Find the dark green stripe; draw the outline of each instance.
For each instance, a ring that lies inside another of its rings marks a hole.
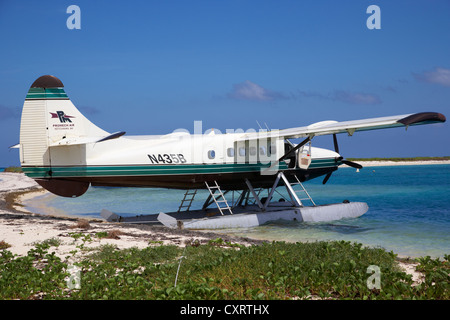
[[[241,172],[254,172],[269,166],[269,164],[211,164],[209,165],[164,165],[142,166],[101,166],[69,167],[23,167],[24,173],[33,178],[49,177],[50,168],[52,172],[51,177],[77,177],[100,176],[128,176],[163,175],[196,174],[228,173]],[[287,167],[284,164],[283,168]]]
[[[43,178],[50,177],[49,170],[52,170],[51,177],[87,177],[110,176],[135,176],[160,175],[204,174],[225,173],[257,172],[271,165],[259,163],[255,164],[231,164],[213,164],[191,165],[162,165],[140,166],[83,166],[61,167],[23,167],[23,170],[26,175],[33,178]],[[330,167],[336,165],[334,158],[332,161],[324,159],[325,160],[316,160],[312,161],[310,168]],[[287,169],[286,163],[280,163],[279,169]]]
[[[63,88],[30,88],[27,94],[26,99],[68,99],[68,97]]]
[[[318,168],[329,167],[333,167],[341,164],[341,162],[339,161],[335,161],[334,157],[330,159],[317,159],[312,161],[309,167],[310,168]]]

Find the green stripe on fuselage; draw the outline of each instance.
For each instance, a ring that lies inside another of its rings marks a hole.
[[[118,176],[142,176],[165,175],[207,174],[233,173],[252,172],[258,172],[262,169],[267,168],[271,165],[259,163],[255,164],[233,164],[210,164],[188,165],[155,165],[105,166],[63,166],[41,167],[23,167],[23,170],[26,175],[33,178],[44,178],[53,177],[58,178],[81,177],[95,177]],[[315,169],[336,166],[336,162],[333,160],[313,160],[309,168]],[[287,165],[281,162],[278,169],[282,170],[287,169]],[[51,175],[49,172],[51,169]]]
[[[325,159],[318,159],[312,160],[310,165],[309,168],[319,168],[334,167],[341,164],[341,161],[336,161],[335,158],[327,158]]]
[[[85,166],[63,167],[23,167],[24,173],[32,178],[49,177],[49,169],[52,177],[68,177],[111,176],[135,176],[158,175],[172,175],[195,174],[233,173],[236,172],[254,172],[269,166],[268,164],[207,164],[200,165],[162,165],[140,166]]]

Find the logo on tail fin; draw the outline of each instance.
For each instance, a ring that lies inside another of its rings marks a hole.
[[[70,122],[71,124],[72,120],[71,122],[70,118],[75,118],[72,116],[67,115],[63,112],[65,111],[56,111],[56,113],[54,113],[50,112],[50,113],[52,116],[52,118],[59,118],[59,119],[61,123]]]

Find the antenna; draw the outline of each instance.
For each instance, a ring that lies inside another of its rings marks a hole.
[[[262,128],[259,122],[258,121],[257,119],[256,121],[260,129],[262,130]]]

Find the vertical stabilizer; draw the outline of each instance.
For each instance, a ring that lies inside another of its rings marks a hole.
[[[70,100],[65,92],[63,83],[56,77],[49,75],[45,75],[38,78],[31,86],[28,92],[23,106],[20,131],[20,161],[25,173],[33,178],[45,188],[60,195],[69,196],[75,196],[82,192],[86,191],[89,183],[59,182],[52,180],[52,165],[80,165],[85,164],[85,155],[82,151],[83,147],[77,146],[78,150],[60,149],[55,149],[51,147],[55,142],[67,139],[74,139],[108,136],[109,134],[96,126],[83,116]],[[68,155],[61,160],[61,153]],[[52,149],[54,154],[52,159]]]
[[[21,121],[20,136],[21,162],[22,166],[51,166],[52,162],[51,156],[51,152],[49,148],[52,144],[63,139],[78,138],[85,138],[94,136],[106,136],[109,134],[96,126],[80,113],[67,96],[62,83],[57,77],[46,75],[37,79],[31,86],[26,97],[23,108]]]

